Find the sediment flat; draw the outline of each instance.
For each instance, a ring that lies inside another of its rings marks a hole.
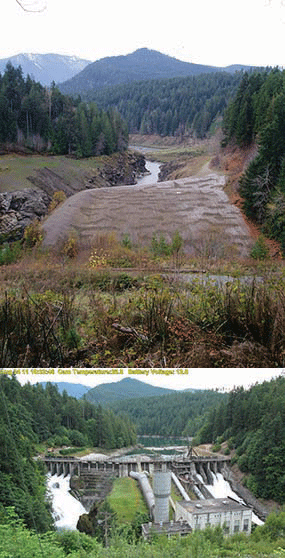
[[[224,190],[225,177],[216,173],[210,173],[205,175],[149,184],[109,187],[105,188],[84,190],[70,197],[48,217],[43,224],[45,236],[43,246],[52,247],[63,241],[72,232],[76,233],[80,245],[91,245],[98,234],[114,232],[119,240],[127,233],[134,244],[149,244],[154,234],[163,235],[170,242],[175,231],[179,231],[183,239],[185,252],[190,253],[204,249],[207,243],[214,243],[243,256],[247,256],[252,243],[249,231],[238,208],[232,205]]]

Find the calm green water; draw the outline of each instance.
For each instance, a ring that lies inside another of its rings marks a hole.
[[[173,455],[179,452],[179,448],[187,446],[190,440],[184,438],[164,437],[152,436],[138,436],[137,443],[144,447],[132,451],[124,455],[133,455],[142,454],[153,455],[154,453],[166,455]]]

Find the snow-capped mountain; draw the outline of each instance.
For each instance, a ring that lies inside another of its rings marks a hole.
[[[6,64],[10,61],[14,67],[21,66],[25,77],[28,74],[34,79],[44,85],[50,85],[53,81],[57,83],[65,81],[71,78],[84,69],[90,62],[89,60],[85,60],[74,56],[70,56],[55,54],[40,54],[23,53],[3,59],[0,59],[0,73],[4,74]]]

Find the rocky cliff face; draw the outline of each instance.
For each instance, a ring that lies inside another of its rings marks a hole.
[[[158,181],[161,182],[173,179],[176,179],[173,175],[175,172],[184,166],[184,162],[170,161],[171,162],[164,163],[161,165],[160,170],[158,177]]]
[[[40,219],[47,213],[50,200],[49,196],[43,191],[37,188],[30,188],[10,193],[0,193],[0,242],[9,242],[21,239],[24,233],[26,226],[36,219]]]
[[[94,175],[87,179],[83,175],[81,180],[68,181],[52,170],[46,167],[41,169],[36,172],[35,176],[29,177],[33,187],[13,192],[0,193],[0,243],[7,242],[11,242],[22,238],[26,227],[28,225],[36,219],[42,219],[48,212],[49,205],[55,192],[59,191],[63,191],[68,198],[77,192],[85,189],[136,183],[136,178],[146,172],[145,161],[144,156],[138,153],[130,152],[125,153],[120,153],[108,158],[103,167],[94,171]]]

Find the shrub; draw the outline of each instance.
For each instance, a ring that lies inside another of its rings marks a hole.
[[[71,442],[74,446],[79,447],[86,446],[87,444],[87,438],[82,433],[75,429],[73,430],[71,430],[67,433],[69,434],[69,438]]]
[[[230,438],[227,443],[229,450],[232,450],[234,447],[233,438]]]
[[[48,367],[56,365],[62,366],[67,353],[66,343],[61,341],[67,331],[74,327],[74,315],[73,300],[66,295],[59,297],[57,303],[47,301],[44,296],[32,297],[26,292],[21,297],[13,293],[7,293],[0,303],[0,363],[1,367],[26,366],[33,367],[41,365]]]
[[[65,201],[67,197],[65,193],[61,190],[59,191],[54,192],[51,202],[48,208],[48,211],[49,213],[53,211],[59,205]]]
[[[107,266],[107,255],[104,250],[100,249],[99,250],[95,249],[94,249],[91,254],[89,258],[89,266],[93,269],[99,269]]]
[[[79,250],[78,241],[74,233],[70,233],[68,238],[65,242],[63,246],[62,251],[64,255],[71,259],[75,258],[77,255]]]
[[[155,257],[164,256],[168,256],[171,254],[170,247],[165,238],[161,233],[158,240],[156,234],[154,234],[152,238],[151,245],[151,250]]]
[[[269,254],[269,250],[266,244],[265,239],[263,235],[260,235],[251,250],[250,255],[253,259],[259,260],[263,260],[267,258]]]
[[[179,256],[181,253],[183,244],[183,240],[181,235],[180,235],[179,231],[175,231],[172,241],[170,249],[171,251],[171,253],[174,257],[176,265],[178,265],[179,261]]]
[[[237,463],[239,467],[242,472],[247,472],[249,471],[248,464],[248,459],[246,454],[243,454],[243,455],[239,457]]]
[[[70,445],[70,440],[68,436],[61,436],[57,434],[55,434],[55,435],[49,438],[48,438],[47,442],[49,446],[55,447],[59,447],[63,446]]]
[[[81,337],[77,332],[75,327],[71,327],[66,331],[65,331],[63,336],[66,346],[70,349],[77,349],[80,345],[81,341]]]
[[[158,257],[163,256],[169,256],[173,255],[178,262],[178,257],[181,251],[183,244],[183,240],[179,232],[176,231],[171,242],[172,243],[168,243],[162,233],[160,235],[158,240],[156,234],[153,235],[151,243],[151,250],[154,255]]]
[[[24,241],[26,245],[26,246],[30,248],[40,244],[42,242],[43,238],[43,233],[40,221],[39,220],[35,220],[26,227],[24,233]]]
[[[127,232],[123,237],[121,243],[123,247],[130,249],[132,249],[132,242],[129,234]]]
[[[22,249],[21,242],[17,241],[11,244],[4,244],[0,250],[0,266],[3,265],[7,265],[15,262],[21,257],[22,253]]]

